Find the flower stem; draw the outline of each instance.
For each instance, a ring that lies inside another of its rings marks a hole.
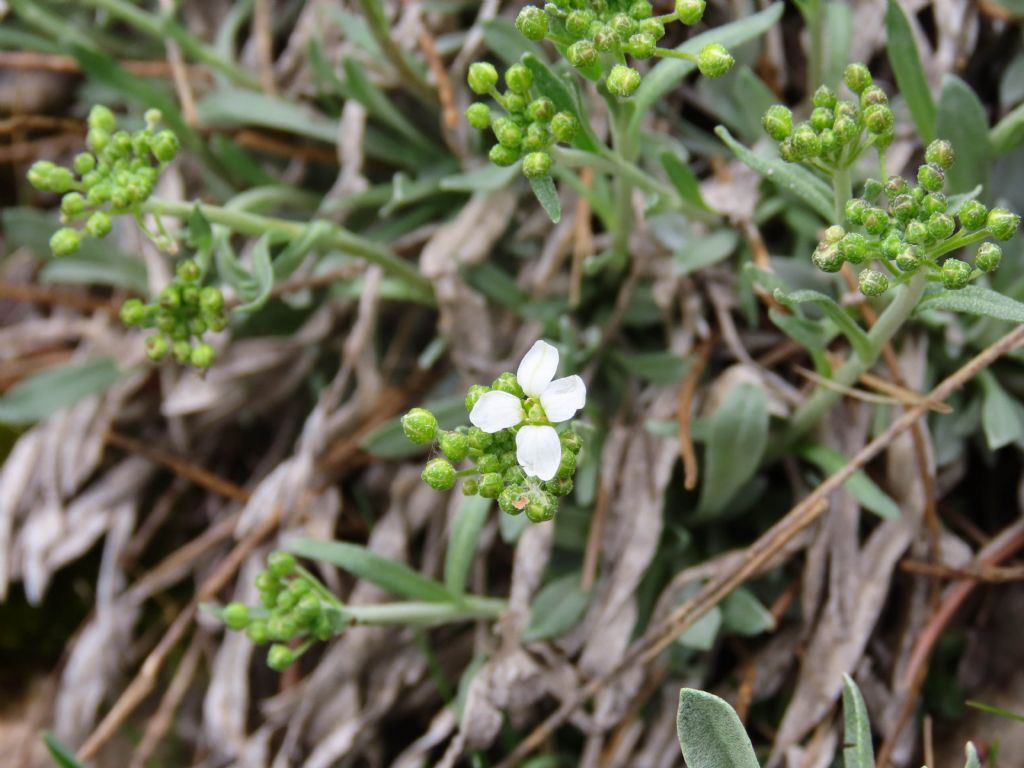
[[[356,624],[373,625],[403,625],[430,626],[468,621],[497,619],[504,614],[508,606],[504,600],[471,596],[465,596],[458,602],[399,602],[370,605],[345,605],[343,610]]]
[[[141,206],[144,212],[175,217],[186,221],[197,207],[204,217],[213,224],[224,226],[237,233],[257,236],[269,233],[289,241],[299,239],[310,224],[256,214],[208,204],[166,200],[152,198]],[[357,256],[382,267],[387,271],[405,282],[414,294],[414,299],[429,306],[435,304],[431,282],[417,270],[416,266],[402,259],[387,247],[375,241],[358,235],[340,226],[329,223],[319,241],[320,247],[333,248]]]
[[[654,56],[658,57],[679,59],[694,63],[698,63],[698,57],[693,54],[673,49],[657,48],[654,51]]]

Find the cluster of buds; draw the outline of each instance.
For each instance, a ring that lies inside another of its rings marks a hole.
[[[461,476],[463,494],[497,500],[502,511],[511,515],[525,514],[533,522],[549,521],[555,516],[559,498],[571,493],[582,442],[578,434],[570,429],[559,433],[553,425],[570,421],[585,402],[586,388],[578,375],[553,380],[558,363],[557,349],[539,340],[523,359],[516,374],[503,373],[489,386],[473,385],[466,396],[466,406],[472,426],[449,431],[440,429],[435,415],[423,408],[414,408],[402,418],[403,431],[412,442],[423,445],[435,445],[442,455],[429,460],[422,474],[423,480],[435,490],[450,491]],[[455,464],[466,461],[473,466],[457,471]]]
[[[532,40],[550,39],[573,66],[589,79],[598,81],[605,76],[607,91],[623,99],[633,94],[641,82],[640,72],[626,64],[626,57],[645,59],[666,53],[656,45],[665,36],[665,24],[678,20],[692,26],[703,18],[707,0],[676,0],[674,12],[659,16],[654,16],[652,4],[645,0],[555,0],[542,7],[526,6],[517,17],[516,26],[523,35]],[[708,44],[694,59],[703,75],[710,77],[722,76],[730,70],[735,60],[721,44]]]
[[[858,97],[857,101],[839,99],[836,93],[825,86],[820,87],[812,96],[813,109],[807,121],[794,125],[792,112],[783,105],[772,105],[763,116],[762,125],[770,137],[779,143],[780,156],[788,162],[804,162],[821,169],[823,163],[826,169],[849,167],[865,149],[871,146],[884,151],[893,141],[895,119],[884,90],[873,84],[872,75],[864,64],[850,64],[845,71],[845,84]]]
[[[158,110],[150,110],[145,113],[145,127],[135,132],[118,130],[115,116],[107,107],[93,106],[88,116],[87,151],[75,156],[72,170],[47,161],[37,161],[28,171],[28,180],[38,190],[62,195],[60,210],[63,226],[51,237],[50,246],[55,256],[68,256],[78,251],[84,236],[102,238],[112,230],[111,215],[139,212],[139,206],[149,198],[155,187],[162,167],[173,160],[179,149],[178,138],[169,130],[158,130],[162,117]],[[163,247],[169,249],[172,243],[164,232],[152,237]],[[71,225],[85,221],[81,228]]]
[[[136,298],[126,300],[121,308],[120,315],[123,323],[129,327],[153,328],[158,332],[146,339],[146,351],[151,360],[158,361],[170,354],[181,364],[190,363],[198,369],[208,369],[215,359],[215,351],[211,345],[201,340],[207,331],[220,332],[228,325],[224,296],[216,286],[200,286],[202,271],[195,261],[188,259],[180,262],[177,266],[175,279],[162,290],[154,302],[146,303]]]
[[[229,603],[221,612],[221,617],[228,629],[245,632],[254,644],[272,643],[267,654],[267,665],[273,669],[280,671],[290,666],[316,641],[326,641],[343,628],[344,622],[342,615],[325,597],[323,585],[297,565],[294,555],[277,550],[268,557],[268,567],[257,576],[256,585],[260,595],[260,606],[254,608],[239,602]]]
[[[467,121],[476,129],[491,129],[497,141],[488,154],[492,162],[501,167],[511,166],[521,159],[523,172],[529,178],[541,178],[549,175],[552,162],[548,149],[555,143],[572,144],[579,128],[576,118],[570,112],[556,111],[553,101],[535,92],[533,73],[524,64],[514,64],[507,69],[504,76],[506,89],[503,94],[496,89],[500,77],[494,66],[488,63],[479,62],[471,65],[468,74],[468,85],[477,95],[490,95],[506,114],[502,116],[494,116],[489,106],[481,102],[473,103],[466,111]]]
[[[946,173],[954,161],[954,150],[948,141],[936,140],[926,148],[924,164],[918,168],[916,186],[899,176],[892,176],[884,183],[870,178],[866,183],[862,197],[851,199],[844,210],[847,224],[862,231],[849,231],[838,225],[830,227],[811,258],[814,264],[826,272],[838,272],[845,263],[858,265],[878,263],[895,278],[925,269],[947,289],[962,289],[982,274],[997,270],[1003,253],[995,242],[983,242],[977,250],[974,267],[961,259],[949,257],[939,264],[939,259],[949,253],[988,237],[1004,241],[1013,237],[1020,225],[1020,217],[1004,208],[989,209],[978,201],[968,200],[953,212],[943,190]],[[877,296],[888,290],[890,279],[886,272],[867,267],[859,275],[860,290],[867,296]]]

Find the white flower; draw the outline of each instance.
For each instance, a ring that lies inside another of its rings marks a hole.
[[[538,425],[530,424],[521,427],[516,436],[517,460],[527,475],[536,477],[543,481],[551,480],[555,475],[561,460],[561,447],[557,433],[551,424],[569,421],[585,403],[587,389],[582,379],[577,375],[554,380],[559,358],[557,348],[539,339],[523,358],[517,370],[516,379],[528,398],[539,401],[549,424]],[[522,399],[504,391],[492,390],[482,395],[475,404],[469,416],[471,423],[488,433],[495,433],[522,424],[527,416]]]

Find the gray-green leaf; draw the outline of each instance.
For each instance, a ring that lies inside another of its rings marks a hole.
[[[900,3],[895,0],[889,0],[886,15],[887,50],[889,59],[894,71],[899,89],[905,100],[919,134],[926,144],[936,139],[936,108],[924,72],[910,23],[905,14]]]
[[[750,740],[733,708],[721,698],[702,691],[684,688],[680,693],[680,700],[677,718],[677,736],[683,756],[688,768],[760,768]]]
[[[955,75],[947,74],[942,82],[937,119],[937,136],[951,142],[957,155],[956,162],[947,173],[949,190],[959,191],[970,189],[979,184],[987,185],[992,153],[989,138],[989,126],[986,111],[972,88]]]
[[[85,398],[105,391],[123,375],[111,357],[97,357],[83,362],[76,362],[49,369],[24,379],[0,397],[0,422],[12,424],[27,424],[45,419],[64,409],[74,405]]]
[[[973,742],[968,742],[965,748],[965,768],[981,768],[980,758],[974,745]]]
[[[858,687],[849,675],[843,674],[844,747],[843,753],[845,768],[874,768],[875,764],[870,723],[864,702]]]
[[[590,593],[580,590],[580,572],[574,571],[547,584],[538,592],[532,602],[528,624],[523,635],[524,642],[532,642],[561,636],[580,621],[590,601]]]
[[[480,534],[492,502],[479,496],[473,496],[464,499],[455,518],[449,538],[449,544],[446,556],[444,572],[446,586],[450,592],[460,596],[464,594],[469,571],[475,555]]]
[[[1018,301],[990,289],[974,285],[958,290],[940,290],[926,295],[915,311],[919,313],[928,310],[946,310],[975,315],[984,316],[1017,323],[1024,323],[1024,303]]]
[[[561,209],[559,196],[553,180],[551,176],[544,176],[537,178],[530,178],[529,183],[537,199],[553,223],[559,223],[561,215]]]

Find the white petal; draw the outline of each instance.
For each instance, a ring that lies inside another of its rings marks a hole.
[[[516,436],[517,452],[517,460],[527,476],[535,476],[544,481],[551,480],[557,472],[561,459],[561,445],[557,433],[552,426],[528,426],[521,427]]]
[[[517,425],[523,421],[525,417],[521,400],[517,397],[507,392],[495,390],[484,393],[473,406],[469,416],[471,423],[487,433],[495,433],[501,430]]]
[[[525,355],[520,364],[517,371],[517,380],[527,395],[538,396],[553,379],[558,366],[559,354],[556,348],[542,340],[538,340]]]
[[[572,418],[578,410],[584,406],[586,398],[586,387],[580,376],[574,375],[553,381],[540,393],[540,401],[548,420],[554,423],[564,422]]]

